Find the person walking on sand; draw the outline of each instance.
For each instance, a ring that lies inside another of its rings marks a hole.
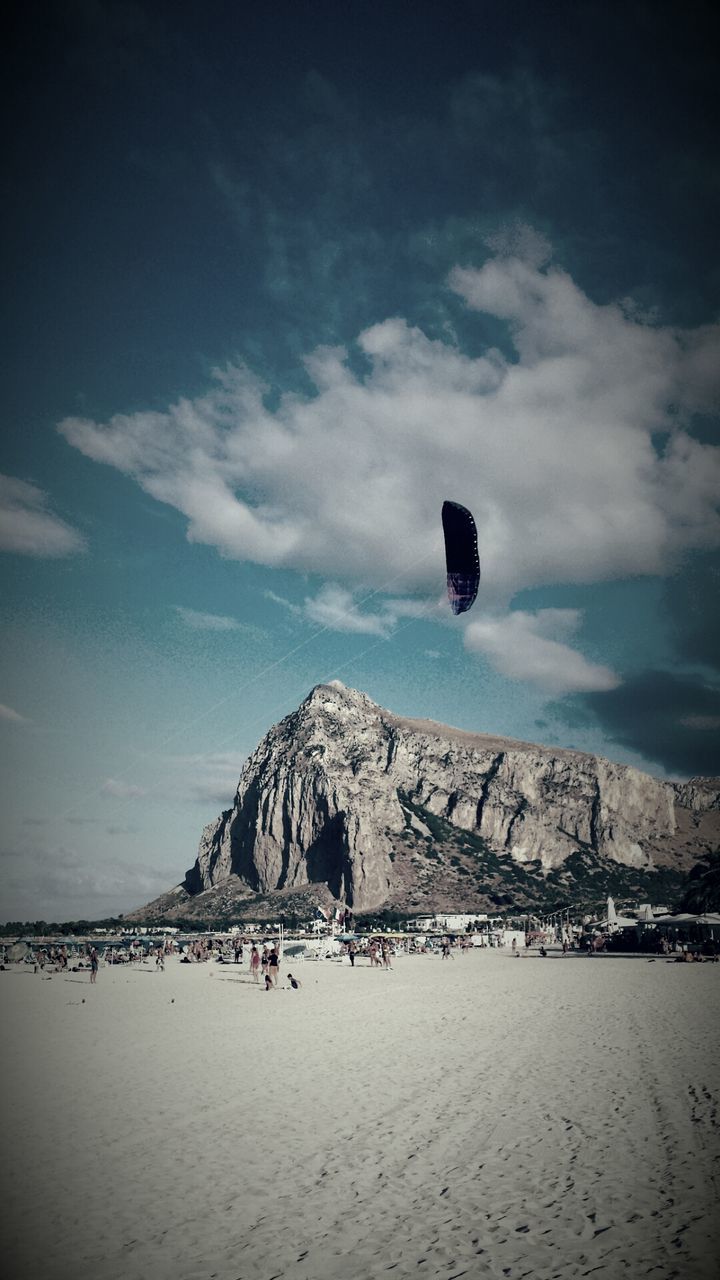
[[[261,965],[260,956],[256,946],[253,944],[251,949],[250,964],[250,970],[255,983],[259,982],[260,969]]]
[[[268,958],[268,972],[274,986],[277,986],[279,970],[280,960],[276,945],[273,945]]]
[[[96,983],[97,974],[99,966],[99,961],[97,949],[93,946],[90,951],[90,980],[92,984]]]

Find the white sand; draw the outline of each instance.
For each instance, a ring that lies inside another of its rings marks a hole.
[[[266,993],[230,966],[169,963],[166,972],[102,968],[95,988],[83,974],[43,978],[25,970],[0,974],[2,1029],[4,1276],[9,1280],[244,1280],[370,1280],[374,1277],[491,1277],[542,1280],[586,1276],[698,1280],[718,1276],[717,1188],[720,965],[685,965],[610,958],[525,958],[485,951],[447,961],[425,956],[399,958],[392,973],[325,962],[289,965],[304,988]]]

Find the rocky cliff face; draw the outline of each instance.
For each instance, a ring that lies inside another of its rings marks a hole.
[[[529,900],[548,879],[568,893],[580,867],[613,866],[641,874],[665,868],[686,869],[716,843],[720,832],[720,789],[702,778],[681,785],[662,782],[633,768],[586,754],[464,732],[434,722],[403,719],[381,708],[364,695],[334,682],[314,688],[296,712],[272,728],[243,767],[234,806],[203,832],[198,857],[185,882],[185,891],[193,896],[234,882],[241,894],[292,893],[317,885],[360,912],[391,904],[409,909],[436,906],[439,889],[454,900],[446,905],[478,910],[510,878]]]

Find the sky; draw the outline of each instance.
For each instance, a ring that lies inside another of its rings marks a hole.
[[[15,6],[3,93],[11,127],[6,137],[0,542],[2,811],[2,920],[95,919],[132,910],[179,882],[194,861],[203,827],[231,805],[243,761],[266,732],[320,682],[337,678],[399,714],[600,754],[668,779],[720,774],[718,644],[720,298],[717,33],[711,4],[472,2],[220,3],[27,0]],[[477,524],[483,584],[472,612],[455,619],[447,605],[440,510],[446,497],[470,507]]]

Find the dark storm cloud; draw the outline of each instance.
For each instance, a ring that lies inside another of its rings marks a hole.
[[[679,657],[686,663],[703,665],[716,670],[720,668],[720,565],[715,554],[701,554],[695,556],[680,572],[668,581],[663,603],[671,624],[673,636]]]
[[[639,753],[648,760],[663,766],[669,773],[684,776],[717,776],[720,772],[720,688],[703,682],[700,678],[661,671],[648,671],[628,678],[618,688],[607,692],[587,694],[576,700],[576,711],[599,723],[606,735],[614,741]]]

